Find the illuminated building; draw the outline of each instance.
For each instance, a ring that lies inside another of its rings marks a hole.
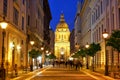
[[[60,61],[60,59],[67,60],[67,59],[70,55],[70,43],[69,39],[70,33],[68,26],[64,19],[64,15],[62,14],[61,13],[60,21],[57,26],[56,28],[55,35],[55,48],[54,46],[55,50],[55,55]]]
[[[19,70],[21,67],[22,66],[26,66],[26,56],[25,58],[26,54],[26,6],[25,1],[17,0],[2,0],[0,3],[0,21],[4,21],[8,23],[7,27],[5,31],[4,48],[4,55],[5,53],[4,58],[5,58],[4,62],[4,66],[7,72],[12,71],[14,68],[16,64]],[[1,44],[3,43],[2,40],[2,36],[4,36],[0,33],[0,62],[1,64],[1,60],[2,54],[1,56],[2,51],[1,48],[2,50]],[[2,31],[2,30],[0,27],[0,31],[1,33]],[[4,16],[5,18],[5,19],[3,18]]]

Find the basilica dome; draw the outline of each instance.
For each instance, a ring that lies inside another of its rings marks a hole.
[[[64,29],[68,29],[68,25],[65,21],[64,16],[65,15],[61,14],[60,19],[60,21],[57,26],[57,29],[62,29],[60,28]]]

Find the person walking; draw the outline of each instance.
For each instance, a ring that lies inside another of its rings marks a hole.
[[[54,60],[52,64],[53,66],[53,68],[55,64]]]
[[[18,75],[17,64],[15,64],[15,69],[14,67],[15,73],[16,78]]]
[[[67,66],[68,62],[66,60],[65,65],[67,69]]]

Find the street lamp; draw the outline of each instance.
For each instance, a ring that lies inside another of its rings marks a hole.
[[[87,44],[84,46],[87,48],[89,48],[89,45],[87,41]]]
[[[106,32],[106,28],[103,33],[103,37],[105,42],[105,75],[108,76],[108,65],[107,61],[108,59],[106,51],[106,40],[108,37],[108,32]]]
[[[47,53],[50,51],[46,50],[46,54]]]
[[[89,69],[88,64],[88,55],[86,53],[87,64],[86,63],[86,68]],[[88,42],[87,41],[87,44],[85,46],[88,50],[89,46]]]
[[[1,75],[2,80],[5,80],[5,71],[4,64],[5,58],[4,60],[5,56],[5,52],[3,51],[5,51],[4,46],[4,38],[6,33],[5,30],[7,27],[8,23],[4,22],[1,22],[0,25],[3,31],[2,32],[2,58],[1,69],[2,75],[1,73],[2,77]]]
[[[30,41],[30,44],[33,46],[35,42],[34,41]]]
[[[43,45],[41,48],[42,52],[44,49]]]

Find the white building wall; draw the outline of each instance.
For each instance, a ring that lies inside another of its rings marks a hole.
[[[98,67],[104,68],[105,62],[105,48],[104,50],[105,46],[104,41],[102,37],[102,34],[105,28],[108,31],[109,35],[111,34],[113,30],[118,29],[119,29],[119,22],[120,24],[119,17],[119,6],[120,4],[117,2],[120,0],[91,0],[90,4],[91,10],[91,32],[92,42],[99,43],[101,44],[101,49],[100,53],[99,53],[95,56],[98,58],[99,58],[101,59],[97,59],[96,63],[99,65]],[[107,47],[108,56],[109,60],[108,62],[110,62],[107,64],[111,65],[111,61],[112,55],[111,57],[112,52],[110,47]],[[115,61],[114,65],[118,64],[117,63],[117,59],[114,57],[114,63]],[[116,54],[113,55],[116,56],[118,55]],[[101,2],[102,4],[102,9],[101,6]],[[100,10],[97,8],[100,7]],[[97,16],[96,18],[96,14],[97,12]],[[97,57],[98,56],[99,54],[99,57]]]

